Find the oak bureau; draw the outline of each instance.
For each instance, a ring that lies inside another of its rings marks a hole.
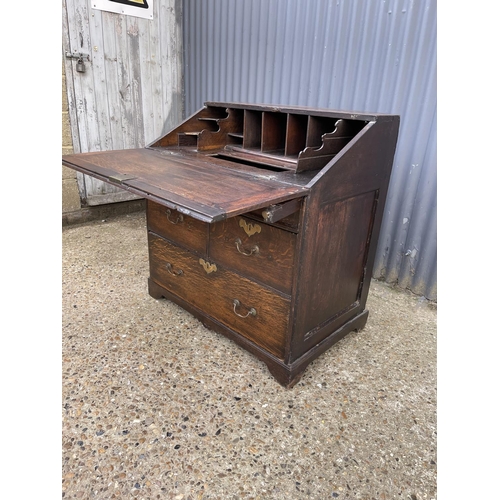
[[[369,314],[365,308],[399,128],[399,117],[394,115],[351,113],[331,110],[234,103],[207,102],[203,108],[172,130],[144,148],[75,154],[63,156],[64,165],[135,193],[146,199],[150,271],[149,292],[153,298],[165,298],[177,303],[202,321],[204,325],[227,336],[265,362],[271,373],[282,385],[290,387],[297,382],[310,362],[351,331],[363,328]]]

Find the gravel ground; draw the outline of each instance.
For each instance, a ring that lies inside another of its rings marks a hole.
[[[263,363],[224,337],[209,330],[177,305],[150,297],[147,290],[148,260],[145,214],[141,212],[63,228],[62,465],[62,497],[86,499],[300,499],[436,499],[436,307],[423,299],[373,280],[368,300],[369,318],[364,330],[347,336],[310,365],[299,383],[291,389],[282,388],[271,376]]]

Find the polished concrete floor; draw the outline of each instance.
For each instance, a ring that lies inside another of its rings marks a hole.
[[[298,385],[287,390],[276,383],[263,363],[224,337],[209,330],[177,305],[147,295],[148,261],[145,215],[140,212],[63,228],[62,469],[62,494],[64,498],[95,499],[327,499],[425,500],[436,499],[436,307],[423,299],[373,280],[368,300],[369,318],[364,330],[347,336],[310,365]]]

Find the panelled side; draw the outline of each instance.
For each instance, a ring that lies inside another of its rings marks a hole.
[[[294,331],[291,346],[291,362],[319,344],[324,341],[344,324],[364,311],[372,272],[373,263],[394,154],[399,124],[399,117],[389,117],[379,121],[370,123],[348,148],[317,177],[312,188],[302,236],[302,253],[297,278],[300,283],[295,299]]]

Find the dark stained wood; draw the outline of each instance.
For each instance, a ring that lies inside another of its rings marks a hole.
[[[300,209],[299,210],[290,215],[283,218],[276,222],[269,222],[265,220],[262,214],[264,212],[261,210],[253,211],[244,215],[247,217],[285,230],[294,232],[298,233],[299,229]]]
[[[379,113],[368,113],[352,112],[328,109],[320,108],[314,108],[298,106],[291,106],[271,105],[248,103],[226,102],[219,102],[207,101],[204,106],[243,109],[253,111],[272,111],[276,112],[319,116],[357,120],[368,121],[381,121],[385,118],[391,121],[394,115]]]
[[[352,138],[362,129],[367,122],[358,120],[339,119],[335,125],[335,129],[333,133],[333,137],[348,137]]]
[[[325,165],[339,153],[343,147],[350,143],[353,138],[345,137],[333,137],[332,134],[324,134],[321,147],[306,147],[299,155],[296,167],[296,172],[301,172],[307,170],[313,170],[318,169]]]
[[[353,331],[360,331],[365,327],[368,317],[368,311],[363,309],[360,313],[346,320],[339,326],[332,327],[328,324],[322,328],[329,335],[322,335],[323,340],[317,343],[311,348],[305,351],[303,355],[294,359],[287,367],[289,371],[289,382],[283,385],[290,387],[294,385],[299,379],[301,375],[310,363],[330,348],[330,347]]]
[[[233,147],[229,147],[218,153],[218,157],[245,164],[250,166],[259,167],[259,166],[280,170],[289,170],[296,171],[296,161],[291,161],[287,158],[280,156],[263,153],[261,151],[245,150],[235,146]]]
[[[254,148],[261,149],[262,131],[262,113],[259,111],[251,111],[245,108],[244,115],[243,145],[244,148]]]
[[[214,261],[200,259],[186,251],[174,246],[153,233],[149,232],[150,261],[151,265],[151,278],[162,286],[199,309],[204,310],[212,317],[268,350],[277,357],[283,359],[284,355],[285,336],[288,322],[290,301],[266,288],[259,286],[253,281],[232,273],[219,264],[212,268]],[[200,260],[207,264],[208,274]],[[253,308],[256,312],[255,316],[248,312]],[[239,301],[238,305],[233,304],[235,300]]]
[[[363,279],[369,239],[369,231],[371,224],[376,193],[372,192],[361,195],[320,205],[313,245],[316,257],[307,263],[308,279],[311,285],[306,296],[302,297],[299,307],[302,313],[297,324],[297,330],[306,333],[346,310],[354,307],[359,299],[360,285]],[[315,337],[315,343],[319,338]],[[325,273],[326,268],[329,272]]]
[[[174,210],[148,200],[147,205],[147,213],[148,229],[168,239],[175,243],[203,256],[207,255],[207,248],[209,224],[198,220]]]
[[[308,115],[287,114],[287,124],[285,154],[287,156],[297,156],[306,146]]]
[[[276,371],[275,379],[285,387],[289,380],[289,369],[287,364],[281,359],[272,354],[269,350],[261,347],[233,329],[223,324],[213,317],[208,315],[205,310],[199,309],[187,302],[182,298],[172,293],[164,287],[149,278],[148,283],[149,294],[156,299],[164,298],[177,304],[189,312],[203,323],[204,326],[227,337],[263,361],[267,365],[269,369],[280,366],[282,370]]]
[[[148,145],[148,147],[169,147],[179,145],[179,135],[194,132],[198,133],[206,129],[216,131],[218,126],[216,121],[206,120],[200,120],[200,118],[211,118],[220,119],[226,117],[228,113],[225,107],[215,106],[208,106],[193,115],[172,131]]]
[[[220,263],[244,276],[255,279],[285,293],[290,294],[292,282],[292,275],[291,271],[294,261],[297,236],[291,232],[282,230],[266,224],[260,224],[250,219],[242,217],[234,217],[211,225],[210,234],[209,255],[210,259]],[[254,230],[248,235],[245,228]]]
[[[197,147],[198,151],[208,151],[219,150],[231,142],[229,134],[242,134],[243,128],[243,114],[242,110],[228,109],[228,116],[225,118],[216,120],[217,126],[217,130],[213,131],[206,129],[201,132],[198,137]]]
[[[192,313],[208,327],[227,336],[262,360],[279,383],[290,388],[299,381],[310,362],[350,332],[364,327],[368,316],[366,303],[399,128],[399,116],[352,113],[328,110],[235,103],[206,103],[205,107],[146,148],[141,149],[69,155],[62,159],[65,165],[146,197],[150,267],[149,291],[152,297],[172,300]]]
[[[270,206],[265,208],[261,213],[264,220],[269,223],[277,222],[297,212],[300,208],[302,203],[302,199],[295,199],[290,201],[275,205]]]
[[[322,339],[335,334],[321,327],[329,322],[337,327],[364,311],[373,267],[374,254],[377,244],[399,127],[399,116],[392,119],[369,123],[345,152],[328,165],[311,182],[312,192],[309,196],[308,210],[305,216],[301,255],[297,278],[302,285],[294,298],[294,328],[290,359],[297,359]],[[323,278],[325,268],[329,269],[330,282]],[[338,280],[345,286],[337,286]],[[318,260],[323,262],[323,269],[319,264]]]
[[[367,322],[368,311],[363,312],[349,321],[345,322],[341,328],[335,329],[334,333],[292,363],[287,363],[271,354],[268,350],[262,348],[253,342],[217,321],[202,310],[198,309],[181,298],[173,294],[150,278],[148,279],[149,294],[156,299],[165,298],[179,305],[192,314],[208,328],[229,338],[264,362],[272,375],[280,384],[287,388],[291,388],[298,382],[310,363],[326,351],[334,344],[352,332],[362,330]]]
[[[306,146],[314,148],[321,147],[323,143],[322,138],[323,134],[331,133],[335,130],[336,126],[337,119],[333,117],[320,117],[312,115],[309,118],[307,131]]]
[[[283,113],[263,112],[262,133],[262,139],[261,150],[271,152],[280,152],[284,155],[285,147],[287,114],[281,114]]]
[[[341,151],[363,128],[367,122],[342,119],[329,119],[311,116],[309,119],[307,133],[307,147],[302,150],[299,155],[296,168],[296,172],[300,172],[317,169],[323,167]]]
[[[182,209],[191,216],[210,222],[243,213],[303,195],[306,188],[283,183],[275,178],[259,178],[258,183],[251,173],[235,171],[213,164],[209,169],[189,157],[183,158],[165,154],[153,149],[130,149],[132,150],[110,151],[67,155],[63,157],[63,164],[87,174],[109,181],[110,177],[125,174],[134,176],[131,180],[121,183],[111,182],[145,197],[154,196],[154,201]]]
[[[336,199],[349,197],[354,195],[387,188],[389,181],[399,125],[399,119],[392,121],[370,122],[364,128],[354,139],[347,149],[337,156],[333,162],[325,166],[317,176],[310,182],[310,186],[315,186],[320,192],[317,197],[322,198],[323,202]]]

